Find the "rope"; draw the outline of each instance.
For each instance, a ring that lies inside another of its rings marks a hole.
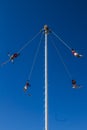
[[[30,80],[32,73],[36,60],[40,47],[43,34],[42,36],[41,34],[41,36],[38,47],[35,54],[33,62],[30,73],[29,72],[28,80]]]
[[[65,44],[67,43],[61,39],[56,33],[52,31],[53,35],[59,39],[70,51],[72,50],[70,46],[69,48],[69,45]]]
[[[17,53],[19,53],[31,43],[40,33],[42,31],[39,31],[36,35],[23,46]],[[9,61],[10,63],[10,59],[6,60],[8,61],[3,62],[0,66],[2,66],[8,63]]]
[[[39,32],[30,40],[17,52],[19,53],[29,45],[40,33],[42,31]]]
[[[8,59],[8,60],[2,63],[1,66],[2,66],[10,62],[10,59]]]
[[[63,64],[66,71],[71,81],[72,77],[72,76],[67,67],[65,63],[61,54],[60,53],[60,52],[56,46],[52,38],[52,43],[54,47],[55,48],[58,55],[62,63]]]

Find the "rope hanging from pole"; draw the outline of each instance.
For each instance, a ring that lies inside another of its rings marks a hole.
[[[71,81],[72,77],[72,76],[70,72],[63,59],[62,55],[61,55],[59,50],[53,40],[51,36],[51,41],[54,47],[55,48],[58,55],[66,71]]]
[[[35,66],[36,59],[39,52],[40,47],[43,36],[43,34],[42,34],[40,39],[39,44],[36,51],[32,65],[30,72],[28,76],[28,80],[30,80],[34,66]]]
[[[40,31],[30,40],[17,52],[13,54],[12,55],[8,54],[9,58],[7,61],[3,62],[0,66],[2,66],[10,62],[10,61],[13,62],[15,58],[19,56],[21,51],[25,49],[36,37],[37,39],[37,37],[41,32],[43,30]]]
[[[19,53],[23,50],[35,39],[41,32],[40,30],[36,35],[23,46],[18,52]]]
[[[62,42],[71,52],[72,48],[68,46],[70,45],[67,45],[65,41],[60,38],[53,30],[52,33],[55,37],[59,39],[61,43]]]

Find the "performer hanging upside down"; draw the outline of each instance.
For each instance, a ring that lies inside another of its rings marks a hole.
[[[10,61],[13,62],[15,58],[17,58],[20,54],[19,53],[15,53],[11,55],[9,53],[8,56],[10,57]]]
[[[75,88],[80,88],[80,86],[76,84],[76,80],[72,80],[72,88],[77,89]]]
[[[13,62],[15,58],[17,58],[20,54],[19,53],[15,53],[11,55],[8,53],[9,58],[10,56],[10,61]]]
[[[24,91],[26,92],[30,86],[30,83],[27,81],[24,87]]]
[[[9,54],[11,53],[8,53],[9,59],[1,64],[2,67],[4,65],[11,61],[13,63],[15,58],[17,58],[20,54],[19,53],[15,53],[11,55]]]
[[[84,55],[82,55],[78,53],[73,49],[72,48],[72,53],[74,56],[79,58],[83,56]]]

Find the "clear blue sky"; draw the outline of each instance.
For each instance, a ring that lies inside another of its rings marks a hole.
[[[72,56],[72,55],[68,49],[60,43],[60,41],[55,40],[60,50],[65,62],[74,78],[77,82],[83,86],[83,88],[75,90],[71,88],[71,81],[67,75],[63,65],[57,55],[55,49],[51,46],[50,41],[48,47],[49,47],[48,52],[49,62],[48,60],[49,68],[48,72],[49,74],[49,108],[49,130],[87,130],[87,1],[85,0],[31,0],[33,1],[25,0],[4,0],[2,1],[0,0],[0,63],[8,59],[7,53],[9,52],[13,53],[16,52],[41,29],[42,29],[45,23],[55,32],[70,46],[85,56],[81,59],[78,59]],[[28,73],[30,72],[36,47],[39,42],[40,37],[38,37],[33,43],[23,50],[19,58],[16,59],[14,64],[9,63],[3,67],[0,68],[0,130],[43,130],[44,126],[44,42],[43,40],[40,49],[32,75],[30,80],[31,86],[30,90],[29,90],[32,95],[31,97],[26,96],[23,91],[23,87],[27,79]]]

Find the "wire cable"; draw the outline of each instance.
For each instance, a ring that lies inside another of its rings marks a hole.
[[[69,48],[69,44],[68,46],[65,41],[60,38],[53,30],[52,33],[52,34],[62,42],[70,51],[72,50],[70,46]]]
[[[65,69],[71,81],[72,77],[72,76],[69,70],[68,69],[68,68],[65,63],[61,54],[60,53],[60,52],[53,40],[51,36],[51,41],[54,47],[55,48],[58,55],[61,61],[64,66]]]
[[[37,38],[37,37],[41,32],[43,30],[40,31],[30,40],[17,52],[18,54],[24,49],[36,38]],[[0,66],[2,66],[10,62],[10,59],[6,60],[8,61],[3,62]]]
[[[28,78],[28,80],[30,80],[34,66],[35,66],[36,59],[39,52],[40,47],[43,36],[43,34],[42,34],[40,39],[39,44],[36,51],[32,65]]]
[[[23,50],[35,39],[41,32],[40,30],[36,35],[23,46],[18,52],[19,53]]]
[[[6,64],[10,62],[10,59],[8,59],[8,60],[2,63],[1,66],[1,67]]]

